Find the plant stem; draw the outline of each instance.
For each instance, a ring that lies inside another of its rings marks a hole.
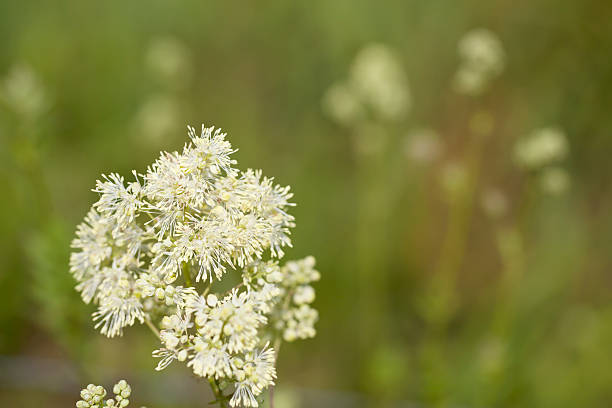
[[[472,128],[470,138],[470,146],[466,160],[467,170],[467,181],[460,194],[449,201],[449,217],[447,229],[430,291],[438,304],[434,313],[428,316],[428,328],[422,347],[424,370],[429,373],[426,388],[426,397],[431,405],[441,407],[447,405],[446,399],[448,394],[448,380],[445,376],[448,371],[448,362],[445,354],[448,340],[447,331],[449,323],[456,311],[457,303],[456,292],[457,280],[465,255],[469,236],[472,217],[482,165],[483,153],[487,136],[491,133],[491,129],[477,132]]]
[[[280,335],[278,335],[275,340],[273,346],[275,353],[275,363],[277,361],[281,344],[282,343],[282,339]],[[270,408],[274,408],[274,391],[275,387],[271,386],[269,390],[269,406]]]
[[[190,273],[190,269],[188,263],[184,263],[182,267],[182,274],[183,274],[186,285],[189,287],[193,286],[191,280]]]
[[[157,338],[161,340],[160,333],[159,331],[151,321],[148,317],[144,319],[146,324],[155,335]]]
[[[228,407],[226,399],[226,396],[223,395],[223,393],[215,379],[208,377],[208,381],[211,387],[213,393],[215,397],[215,401],[212,402],[215,403],[219,403],[220,408],[226,408]]]

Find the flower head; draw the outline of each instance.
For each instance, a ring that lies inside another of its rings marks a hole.
[[[320,278],[312,257],[279,265],[277,259],[284,255],[283,248],[292,244],[289,235],[295,219],[288,212],[292,205],[290,189],[276,184],[259,170],[238,171],[235,167],[234,150],[222,130],[203,127],[200,134],[189,128],[190,139],[181,152],[163,153],[143,174],[133,173],[133,181],[126,181],[120,174],[112,173],[98,181],[94,190],[99,196],[77,231],[72,245],[75,250],[71,256],[70,268],[84,301],[96,303],[98,309],[92,316],[102,334],[112,337],[122,334],[125,327],[146,321],[158,335],[161,345],[152,355],[159,359],[156,369],[161,371],[174,361],[184,362],[196,375],[235,384],[231,405],[257,406],[257,396],[276,379],[275,350],[268,347],[269,339],[292,339],[313,337],[317,312],[309,306],[315,299],[314,289],[308,284]],[[241,275],[240,284],[224,292],[216,290],[216,284],[230,271]],[[112,406],[125,406],[128,396],[121,400],[115,399]],[[126,393],[123,385],[118,389],[121,396]]]
[[[283,247],[290,245],[289,230],[294,224],[287,210],[291,205],[289,188],[276,185],[259,171],[249,170],[241,172],[232,167],[237,162],[230,157],[234,151],[221,129],[203,127],[200,135],[189,127],[190,140],[181,153],[162,153],[157,161],[141,176],[134,172],[134,180],[127,182],[120,174],[112,173],[98,181],[95,190],[100,196],[83,223],[78,227],[73,246],[76,250],[71,256],[71,271],[79,283],[77,287],[86,302],[94,301],[100,308],[94,315],[103,333],[109,336],[121,334],[122,328],[145,318],[143,299],[149,297],[169,305],[182,304],[187,293],[175,287],[168,294],[167,285],[173,283],[187,266],[196,271],[195,280],[220,279],[228,268],[243,267],[261,258],[266,250],[278,257],[283,255]]]
[[[78,408],[126,408],[130,402],[129,398],[131,395],[131,387],[124,379],[115,384],[112,390],[115,397],[105,400],[104,399],[108,393],[102,386],[90,384],[80,392],[81,400],[77,401],[76,406]]]
[[[491,80],[499,75],[503,70],[505,63],[505,53],[501,42],[495,34],[488,30],[480,28],[472,30],[464,35],[459,42],[458,47],[458,52],[461,59],[461,64],[455,76],[455,87],[458,92],[464,93],[470,95],[476,95],[482,92]]]
[[[514,153],[516,161],[521,167],[530,170],[534,170],[563,159],[567,156],[569,149],[568,143],[565,134],[559,129],[552,127],[548,127],[536,130],[526,137],[518,141],[515,147]]]

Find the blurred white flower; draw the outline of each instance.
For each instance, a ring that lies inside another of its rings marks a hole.
[[[324,111],[334,120],[343,125],[348,126],[360,120],[364,115],[364,107],[353,89],[345,83],[338,83],[331,86],[324,95],[322,103]]]
[[[485,190],[482,194],[481,200],[481,204],[485,214],[491,218],[496,219],[502,217],[507,213],[508,209],[508,200],[505,194],[501,190],[494,188],[490,188]]]
[[[488,83],[502,72],[505,64],[505,53],[500,40],[495,34],[488,30],[480,28],[466,33],[460,40],[458,46],[458,52],[461,59],[460,66],[455,77],[455,86],[458,92],[472,95],[476,95],[483,91]]]
[[[478,66],[480,70],[489,71],[493,73],[499,73],[503,70],[505,59],[505,54],[500,40],[494,33],[486,29],[479,28],[466,33],[461,39],[458,46],[458,50],[459,54],[465,63]]]
[[[350,71],[350,82],[365,103],[369,104],[373,111],[384,119],[393,120],[403,117],[409,109],[411,104],[411,98],[407,78],[400,61],[390,48],[382,44],[371,44],[366,46],[357,54]]]
[[[569,152],[569,146],[565,135],[560,129],[549,127],[533,131],[530,135],[521,139],[516,143],[514,151],[515,159],[519,166],[529,170],[534,170],[555,162],[557,162],[565,158]]]
[[[275,327],[283,333],[283,339],[290,342],[299,339],[303,339],[313,337],[316,333],[314,325],[318,319],[318,312],[308,305],[313,302],[315,297],[315,293],[313,288],[309,284],[319,280],[320,276],[319,272],[314,269],[315,261],[313,257],[308,257],[298,261],[289,261],[281,270],[284,277],[281,283],[282,291],[289,296],[291,301],[285,303],[279,313],[275,315]]]
[[[407,78],[400,61],[390,48],[382,44],[369,44],[359,51],[351,66],[348,80],[344,80],[332,85],[326,92],[322,100],[323,110],[334,120],[347,127],[356,127],[361,126],[368,113],[380,119],[390,121],[397,120],[403,118],[409,110],[411,105],[411,97]]]
[[[296,288],[295,293],[293,296],[293,302],[297,305],[307,304],[313,302],[315,298],[315,292],[312,287],[308,285],[303,285],[305,286],[300,286]]]
[[[435,131],[431,129],[424,128],[412,130],[405,138],[405,152],[408,158],[414,162],[420,164],[427,164],[433,162],[441,155],[443,146],[439,136]]]
[[[569,189],[571,182],[570,176],[566,170],[562,168],[558,167],[551,167],[543,170],[539,177],[540,177],[540,185],[543,191],[549,194],[556,195],[562,194]]]
[[[150,71],[158,78],[167,84],[174,87],[178,87],[186,85],[191,77],[193,69],[191,60],[190,51],[186,45],[180,39],[170,36],[155,38],[149,45],[146,55],[146,64]]]
[[[150,142],[158,144],[164,139],[175,133],[181,126],[180,115],[180,104],[173,98],[163,94],[158,94],[147,99],[140,108],[137,113],[135,119],[135,129],[134,133]]]
[[[454,85],[457,92],[472,95],[478,94],[483,91],[487,83],[487,76],[482,74],[480,71],[475,70],[464,67],[460,67],[457,72],[454,79]]]
[[[3,78],[0,84],[0,98],[12,109],[18,114],[32,120],[36,119],[46,111],[49,107],[49,103],[47,95],[43,85],[32,67],[26,64],[21,63],[13,66],[10,70],[5,78]]]

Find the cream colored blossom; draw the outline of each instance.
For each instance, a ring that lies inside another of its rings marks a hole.
[[[146,52],[145,60],[147,68],[160,80],[173,87],[179,87],[185,85],[192,75],[193,69],[190,52],[189,48],[178,38],[171,36],[162,36],[152,40]]]
[[[71,270],[84,301],[96,303],[98,310],[93,314],[97,329],[109,337],[121,335],[125,327],[145,322],[154,329],[162,344],[152,355],[159,359],[156,369],[161,371],[174,361],[182,362],[199,376],[235,384],[231,405],[258,407],[257,397],[276,379],[275,349],[268,347],[268,339],[293,339],[314,337],[317,312],[309,305],[316,299],[311,283],[321,276],[314,268],[314,258],[310,257],[280,265],[277,259],[284,255],[283,248],[292,244],[289,235],[295,221],[288,211],[292,207],[290,187],[281,187],[257,170],[240,171],[234,168],[233,148],[219,129],[203,127],[200,135],[189,127],[190,140],[181,152],[163,153],[142,175],[134,172],[131,181],[113,172],[96,183],[95,191],[100,197],[77,230],[71,262]],[[241,283],[225,292],[212,291],[229,270],[242,276]]]
[[[522,167],[529,170],[534,170],[559,161],[565,158],[569,152],[569,146],[565,135],[560,129],[552,127],[546,127],[534,131],[527,136],[519,140],[515,145],[514,154],[516,162]]]
[[[427,164],[436,160],[442,153],[443,146],[439,136],[434,130],[425,128],[412,130],[405,138],[405,153],[410,160],[419,164]]]
[[[486,29],[479,28],[466,33],[460,40],[458,46],[458,52],[461,59],[460,66],[455,76],[454,80],[455,88],[459,92],[471,95],[476,95],[482,92],[491,80],[498,76],[503,71],[505,63],[505,53],[501,42],[497,36],[492,32]]]
[[[368,44],[356,56],[350,71],[350,80],[353,87],[365,103],[369,104],[375,113],[386,119],[398,119],[404,116],[410,108],[411,100],[407,78],[402,66],[396,54],[388,46],[381,44]]]
[[[353,88],[349,84],[343,83],[335,83],[326,91],[322,102],[324,111],[333,119],[342,125],[349,126],[353,123],[358,122],[365,114],[365,109],[361,101]]]
[[[12,110],[28,119],[36,119],[48,110],[49,106],[49,99],[45,89],[38,75],[30,65],[23,63],[18,63],[10,69],[5,78],[0,79],[0,100],[8,105]]]
[[[76,406],[78,408],[126,408],[130,403],[129,397],[131,396],[131,387],[124,379],[115,384],[112,390],[115,397],[104,400],[108,392],[102,386],[90,384],[80,392],[81,400],[77,401]]]
[[[411,106],[411,95],[407,77],[400,60],[394,50],[383,44],[373,44],[365,45],[355,57],[350,68],[348,78],[339,81],[331,86],[325,93],[322,101],[323,109],[331,118],[340,124],[349,127],[360,126],[362,121],[368,118],[386,121],[396,121],[405,117]]]
[[[508,211],[509,204],[507,196],[500,190],[496,188],[488,188],[482,193],[481,200],[481,204],[485,214],[491,218],[496,219],[501,217],[505,215]]]
[[[567,191],[571,184],[571,180],[569,174],[565,169],[558,167],[552,167],[544,170],[540,176],[540,185],[543,191],[550,194],[554,195],[558,195],[563,193]]]

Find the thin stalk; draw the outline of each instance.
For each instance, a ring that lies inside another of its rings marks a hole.
[[[273,346],[275,353],[275,363],[278,359],[278,358],[280,347],[282,343],[282,339],[280,335],[277,335],[274,342]],[[269,404],[270,408],[274,408],[274,393],[275,387],[271,386],[269,390]]]
[[[211,404],[216,403],[218,403],[221,408],[227,408],[228,406],[227,402],[227,398],[223,393],[217,381],[213,378],[208,377],[208,381],[211,387],[213,393],[215,397],[215,401],[211,402]]]
[[[447,327],[452,317],[455,308],[457,275],[461,268],[465,256],[469,235],[476,192],[481,170],[484,146],[491,129],[486,132],[472,132],[471,137],[471,144],[467,160],[467,183],[461,193],[450,204],[448,226],[430,290],[430,295],[436,298],[439,303],[435,312],[427,317],[428,330],[421,349],[425,371],[430,374],[426,382],[426,397],[433,406],[440,407],[445,406],[447,382],[446,376],[448,363],[444,354]]]
[[[146,318],[145,319],[145,323],[157,338],[161,340],[160,334],[159,330],[155,326],[148,317]]]
[[[188,263],[184,263],[182,267],[182,273],[184,277],[185,282],[188,287],[193,287],[190,274],[190,269]]]

